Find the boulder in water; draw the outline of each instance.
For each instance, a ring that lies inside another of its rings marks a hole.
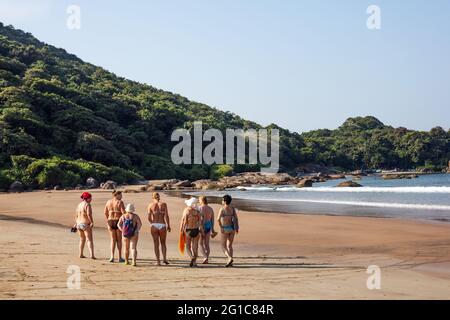
[[[353,181],[348,180],[348,181],[341,182],[341,183],[336,186],[338,187],[362,187],[362,185],[360,185],[360,184]]]
[[[312,187],[313,185],[313,180],[309,179],[305,179],[307,178],[300,180],[298,184],[297,183],[297,187],[302,188],[308,187]]]

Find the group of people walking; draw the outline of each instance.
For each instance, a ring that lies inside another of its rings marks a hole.
[[[114,190],[112,194],[112,199],[108,200],[105,206],[104,214],[111,240],[109,262],[114,262],[116,250],[118,254],[118,261],[129,266],[131,252],[131,265],[136,266],[137,260],[137,246],[142,223],[140,217],[136,214],[134,204],[130,203],[125,206],[122,200],[122,192]],[[198,251],[199,246],[204,258],[202,264],[208,264],[210,255],[210,240],[218,234],[215,230],[215,217],[213,208],[209,205],[206,197],[202,196],[198,198],[192,197],[185,201],[186,207],[183,212],[180,227],[180,252],[184,252],[185,247],[190,259],[190,267],[197,266]],[[161,201],[159,193],[154,192],[152,196],[152,201],[147,208],[148,218],[151,227],[150,230],[153,240],[157,266],[161,266],[161,253],[163,264],[168,265],[166,240],[167,232],[171,232],[171,227],[167,204]],[[239,232],[239,225],[236,210],[231,206],[232,196],[224,195],[222,201],[222,206],[219,211],[217,221],[221,231],[221,241],[222,249],[228,260],[225,266],[230,268],[233,264],[233,243],[235,234]],[[94,254],[93,231],[94,223],[91,204],[92,196],[89,192],[84,192],[81,196],[82,201],[76,208],[76,222],[72,229],[73,232],[78,232],[80,237],[79,248],[79,258],[84,258],[84,248],[87,242],[91,258],[96,259]]]

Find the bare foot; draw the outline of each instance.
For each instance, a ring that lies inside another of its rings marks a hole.
[[[233,263],[233,259],[230,258],[230,259],[226,265],[226,267],[231,267]]]

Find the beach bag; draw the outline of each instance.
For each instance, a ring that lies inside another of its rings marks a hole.
[[[133,222],[133,219],[128,219],[124,218],[123,225],[123,231],[122,233],[125,238],[130,238],[134,236],[135,230],[135,226]]]

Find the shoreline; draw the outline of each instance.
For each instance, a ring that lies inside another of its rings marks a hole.
[[[233,197],[233,202],[240,211],[244,211],[264,213],[271,213],[291,215],[323,216],[338,217],[375,218],[379,219],[404,220],[409,220],[433,223],[442,223],[446,224],[450,223],[450,218],[425,218],[405,216],[393,216],[385,215],[381,216],[372,214],[367,212],[363,214],[362,210],[355,210],[359,214],[333,212],[325,210],[299,210],[296,205],[290,204],[297,202],[283,199],[276,200],[252,199],[246,199]],[[200,190],[192,188],[184,188],[177,190],[160,190],[156,191],[167,195],[168,196],[183,199],[187,199],[191,196],[190,193],[201,194],[208,197],[210,202],[216,204],[221,204],[221,196],[217,195],[212,195],[209,193],[221,193],[225,194],[229,192],[240,191],[239,189],[217,190]],[[29,190],[17,193],[11,192],[0,192],[0,196],[4,195],[25,194],[45,193],[49,194],[54,193],[78,193],[84,191],[90,191],[101,194],[110,194],[112,190],[96,188],[94,189],[70,190]],[[142,184],[134,184],[132,185],[122,185],[117,187],[117,190],[121,190],[125,194],[150,194],[154,191],[141,191]],[[291,185],[273,185],[274,188],[291,187],[296,187]],[[396,208],[384,208],[386,212],[390,210],[395,212]],[[288,203],[283,205],[283,202]],[[274,202],[278,205],[273,205]],[[304,204],[301,205],[308,205],[308,203]]]

